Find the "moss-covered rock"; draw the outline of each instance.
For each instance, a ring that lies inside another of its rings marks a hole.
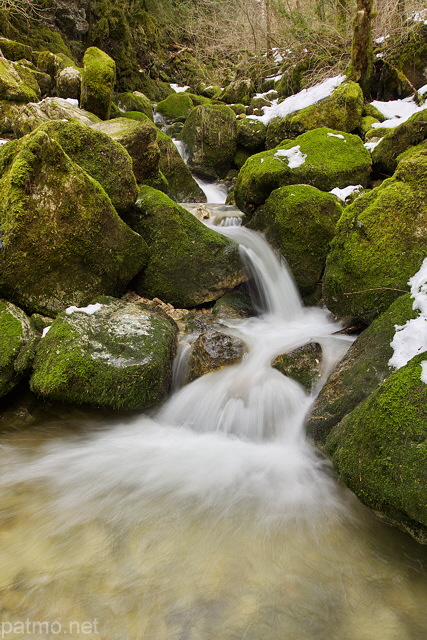
[[[326,448],[332,458],[335,467],[346,484],[364,503],[389,517],[393,522],[406,529],[423,542],[427,542],[427,385],[421,381],[422,368],[421,363],[426,360],[426,354],[420,354],[394,373],[373,393],[333,429],[326,441]]]
[[[239,78],[228,85],[219,96],[219,99],[229,104],[238,103],[249,104],[252,95],[254,91],[254,84],[252,79],[248,78]]]
[[[253,152],[260,151],[265,143],[267,129],[266,125],[258,120],[256,120],[249,118],[242,118],[237,123],[237,144]]]
[[[106,134],[75,122],[51,121],[39,126],[37,130],[46,131],[51,139],[55,139],[61,146],[67,155],[82,168],[103,187],[110,198],[113,205],[118,212],[124,211],[134,203],[137,197],[137,186],[132,167],[132,159],[122,145],[116,142]]]
[[[194,179],[190,171],[186,165],[172,139],[161,131],[157,131],[157,140],[160,151],[160,156],[159,169],[166,178],[168,183],[168,195],[174,200],[178,202],[206,202],[206,197],[203,191]]]
[[[218,318],[246,318],[255,315],[255,312],[251,298],[246,293],[238,291],[234,291],[219,298],[215,303],[212,309],[212,314]]]
[[[294,141],[284,141],[277,148],[253,155],[247,161],[240,171],[234,191],[236,204],[243,211],[250,216],[257,207],[263,204],[273,190],[291,184],[308,184],[324,191],[329,191],[336,187],[342,188],[346,186],[360,184],[366,187],[371,168],[371,159],[369,151],[365,147],[358,136],[323,128],[305,132]]]
[[[89,126],[100,121],[98,117],[91,113],[78,108],[66,101],[60,98],[47,98],[37,103],[32,103],[15,107],[13,111],[12,126],[14,134],[18,137],[25,135],[31,132],[41,124],[51,120],[76,121],[83,125]]]
[[[133,162],[133,171],[138,182],[157,177],[159,168],[160,152],[157,140],[157,135],[158,131],[154,124],[148,121],[141,121],[125,118],[115,118],[107,122],[94,124],[93,128],[106,134],[125,148],[131,157]]]
[[[173,322],[164,316],[137,303],[128,303],[110,298],[106,298],[96,305],[92,314],[77,310],[69,314],[63,312],[53,322],[48,332],[38,345],[31,381],[32,390],[49,399],[108,408],[129,410],[141,409],[159,404],[169,391],[172,374],[172,361],[175,353],[177,329]]]
[[[188,94],[180,92],[182,93],[174,93],[166,97],[165,99],[158,103],[156,109],[163,117],[167,123],[170,123],[178,120],[184,122],[187,117],[194,106],[192,99]]]
[[[134,91],[132,92],[124,92],[114,97],[114,102],[121,112],[140,112],[146,115],[151,120],[153,120],[153,109],[151,101],[142,93],[138,91]]]
[[[408,290],[407,280],[417,272],[427,251],[427,154],[420,152],[413,154],[401,161],[395,174],[373,190],[361,196],[345,209],[337,225],[337,233],[331,244],[323,280],[323,292],[326,305],[335,313],[342,316],[352,316],[370,322],[387,308],[399,295]]]
[[[102,187],[66,155],[61,146],[44,131],[37,131],[22,139],[8,143],[0,152],[0,226],[2,245],[0,252],[0,294],[28,311],[52,316],[71,304],[86,304],[96,295],[105,294],[117,295],[122,293],[126,285],[145,263],[147,250],[144,240],[129,228],[119,217]]]
[[[65,67],[58,75],[56,83],[58,97],[65,98],[79,99],[81,94],[82,72],[74,67]]]
[[[39,100],[40,96],[40,89],[36,79],[33,73],[23,65],[9,61],[4,58],[0,58],[0,100],[6,100],[19,103],[25,103]]]
[[[396,37],[399,41],[395,43],[390,57],[390,61],[397,69],[401,70],[415,88],[419,88],[424,85],[426,80],[425,73],[427,54],[427,26],[423,20],[418,21],[420,22],[413,23],[413,28],[398,31]]]
[[[29,369],[34,353],[36,338],[36,334],[32,328],[28,317],[20,308],[5,300],[0,299],[0,397],[5,395],[18,384],[22,377]]]
[[[363,138],[365,138],[366,134],[372,129],[372,125],[379,122],[377,119],[371,116],[363,116],[361,119],[359,130]]]
[[[383,123],[386,119],[386,118],[373,104],[369,103],[368,103],[364,105],[362,114],[364,115],[362,116],[370,116],[374,118],[379,122]]]
[[[286,139],[294,139],[308,130],[325,127],[344,132],[351,132],[356,130],[360,125],[363,107],[363,94],[359,85],[354,82],[345,82],[335,89],[330,96],[319,102],[289,115],[284,118],[274,118],[269,124],[267,130],[266,146],[270,149],[276,146]]]
[[[133,212],[127,219],[132,228],[142,235],[149,245],[150,253],[148,264],[144,271],[134,280],[133,285],[137,293],[150,298],[157,297],[179,308],[191,307],[217,298],[246,279],[240,260],[238,248],[236,244],[206,227],[191,214],[162,193],[148,186],[141,186],[139,193],[139,198]]]
[[[399,298],[365,330],[359,335],[344,357],[339,363],[320,392],[311,410],[306,426],[307,434],[317,443],[323,443],[331,430],[336,425],[359,404],[367,398],[393,372],[388,363],[393,354],[393,350],[390,345],[396,330],[396,325],[402,326],[409,320],[417,315],[412,308],[412,302],[409,292]]]
[[[373,168],[377,174],[388,175],[392,175],[396,168],[398,156],[410,147],[417,145],[427,138],[427,108],[415,114],[405,122],[388,132],[386,134],[372,152]]]
[[[219,369],[226,366],[240,362],[246,349],[243,341],[235,337],[230,336],[213,328],[201,333],[191,346],[187,365],[188,369],[187,376],[187,382],[190,382],[208,373]]]
[[[263,206],[259,207],[250,222],[249,227],[263,232],[268,240],[286,259],[302,295],[308,295],[314,292],[323,271],[329,248],[329,244],[333,237],[336,223],[341,214],[342,209],[334,195],[323,192],[309,185],[293,185],[279,188],[272,192]]]
[[[114,60],[104,52],[96,47],[89,47],[86,51],[83,60],[83,68],[80,103],[82,108],[93,113],[103,120],[109,119],[111,104],[115,81],[116,68]]]
[[[25,59],[29,61],[32,59],[32,50],[30,46],[6,38],[0,37],[0,50],[4,57],[12,61],[24,60]]]
[[[319,343],[311,342],[289,353],[278,356],[273,363],[273,367],[285,375],[295,380],[305,388],[310,393],[319,381],[321,377],[322,349]]]
[[[375,77],[373,81],[373,87],[371,96],[378,100],[387,101],[400,99],[414,95],[414,86],[409,80],[403,71],[398,69],[394,64],[391,64],[389,60],[376,58],[374,62],[374,73]]]
[[[217,105],[201,105],[192,110],[186,120],[180,138],[186,143],[188,151],[188,164],[191,170],[203,176],[214,179],[223,178],[231,167],[237,144],[237,126],[235,113],[227,106]]]

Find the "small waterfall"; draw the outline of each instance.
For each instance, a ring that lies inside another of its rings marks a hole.
[[[205,194],[208,203],[221,204],[225,203],[229,191],[225,185],[207,181],[193,174],[193,178]],[[172,139],[177,149],[185,163],[187,163],[188,156],[185,143],[183,141],[176,139]]]

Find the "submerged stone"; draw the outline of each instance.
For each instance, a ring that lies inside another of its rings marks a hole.
[[[233,288],[246,279],[241,263],[237,244],[206,227],[194,216],[161,192],[147,186],[141,186],[136,205],[126,218],[133,229],[143,236],[149,246],[149,259],[146,267],[132,283],[137,294],[151,298],[157,297],[179,308],[186,308],[219,298],[227,291]]]
[[[145,263],[147,250],[146,243],[120,219],[104,189],[67,155],[59,144],[44,131],[38,131],[22,139],[8,143],[0,152],[0,226],[2,246],[0,250],[0,294],[31,312],[54,315],[71,304],[86,304],[96,295],[105,294],[117,295],[122,293],[126,285]]]
[[[5,395],[16,386],[23,376],[29,369],[34,353],[36,338],[36,334],[32,328],[28,317],[20,308],[5,300],[0,299],[0,397]]]
[[[411,533],[422,542],[427,542],[427,479],[426,475],[427,451],[427,384],[421,380],[422,366],[427,354],[421,354],[411,359],[409,363],[395,372],[373,393],[334,428],[326,439],[326,449],[331,456],[335,467],[346,484],[365,504],[387,516],[390,520]]]
[[[258,206],[264,203],[273,190],[286,185],[301,184],[311,185],[323,191],[329,191],[336,187],[342,188],[351,185],[361,184],[366,187],[371,169],[371,156],[358,136],[325,128],[320,128],[305,132],[295,140],[284,141],[274,149],[253,155],[246,162],[239,173],[234,192],[235,200],[238,207],[250,216]]]
[[[70,313],[62,313],[53,322],[48,332],[38,345],[30,386],[34,392],[52,400],[91,405],[98,407],[129,410],[142,409],[159,404],[169,392],[172,376],[172,362],[175,354],[177,326],[164,315],[137,303],[128,303],[110,298],[101,298],[102,302]]]

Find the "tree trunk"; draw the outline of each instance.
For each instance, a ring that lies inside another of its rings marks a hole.
[[[364,96],[368,99],[370,95],[373,72],[373,55],[372,32],[372,17],[373,0],[357,0],[357,12],[355,17],[351,57],[350,74],[350,79],[356,82],[361,86]]]

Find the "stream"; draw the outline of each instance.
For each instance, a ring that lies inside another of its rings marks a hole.
[[[279,261],[262,237],[237,225],[214,227],[240,244],[242,257],[257,287],[258,316],[225,322],[223,330],[243,339],[249,349],[242,362],[208,374],[175,391],[162,407],[139,416],[113,417],[79,409],[42,408],[32,427],[6,430],[1,436],[0,508],[0,637],[87,638],[118,640],[423,640],[426,636],[426,548],[381,521],[338,481],[329,463],[304,436],[304,419],[313,399],[299,384],[270,367],[275,356],[315,340],[323,347],[323,381],[351,343],[324,309],[304,307],[285,264]]]

